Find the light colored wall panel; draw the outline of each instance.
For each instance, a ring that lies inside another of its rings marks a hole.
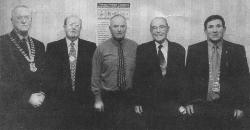
[[[213,14],[220,14],[225,18],[227,30],[226,32],[225,39],[244,45],[246,47],[248,62],[250,62],[250,0],[0,0],[0,17],[1,15],[0,24],[0,35],[10,32],[12,28],[10,20],[10,10],[16,5],[21,4],[25,4],[29,6],[34,10],[33,19],[33,25],[30,34],[45,43],[47,43],[64,37],[63,27],[63,21],[66,16],[72,14],[79,15],[83,20],[83,27],[81,35],[81,38],[95,42],[96,42],[96,2],[131,2],[131,13],[130,11],[131,20],[129,28],[130,33],[129,38],[130,38],[141,44],[152,39],[149,30],[150,21],[156,16],[162,16],[167,17],[170,26],[169,39],[173,41],[181,43],[186,48],[191,44],[198,42],[205,39],[203,24],[206,17]]]

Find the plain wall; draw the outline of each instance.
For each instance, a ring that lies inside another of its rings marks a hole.
[[[131,2],[129,33],[128,37],[134,40],[140,44],[152,40],[149,30],[149,26],[152,19],[157,16],[162,16],[167,17],[170,28],[169,37],[168,35],[169,40],[182,44],[186,49],[189,45],[206,39],[204,32],[203,22],[209,15],[216,14],[222,15],[225,19],[227,28],[225,36],[225,39],[245,46],[248,60],[250,62],[250,1],[248,0],[0,0],[0,35],[10,32],[12,29],[12,25],[10,20],[13,7],[19,4],[24,4],[32,8],[33,12],[33,20],[32,27],[30,31],[30,35],[46,44],[64,37],[63,22],[65,17],[72,14],[79,15],[83,20],[83,27],[80,38],[95,42],[96,42],[96,22],[97,18],[96,7],[97,2],[113,2],[117,3],[122,2]]]

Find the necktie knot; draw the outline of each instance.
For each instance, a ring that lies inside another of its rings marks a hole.
[[[162,50],[160,49],[164,46],[160,44],[158,47],[159,50]]]
[[[213,47],[212,48],[216,50],[220,47],[216,44],[213,44]]]
[[[74,47],[75,45],[74,41],[73,43],[72,41],[70,44],[71,47]]]
[[[25,43],[26,41],[26,39],[24,37],[21,41]]]

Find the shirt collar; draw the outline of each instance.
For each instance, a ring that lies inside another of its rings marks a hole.
[[[70,43],[72,43],[71,39],[70,41],[66,36],[67,47],[70,47]],[[75,47],[78,46],[78,39],[76,39],[76,40],[72,42],[75,44]]]
[[[125,38],[120,41],[118,41],[113,38],[111,38],[113,44],[117,46],[120,44],[124,44],[125,40]]]
[[[220,50],[222,48],[223,40],[217,43],[217,46]],[[215,44],[210,41],[207,41],[209,47],[212,48]]]
[[[163,48],[168,46],[168,41],[167,40],[163,40],[165,41],[161,44],[156,41],[155,42],[156,47],[158,48],[158,46],[162,45],[163,47]]]
[[[23,36],[16,32],[16,30],[14,30],[15,34],[17,35],[20,40],[24,39],[28,40],[28,34],[27,36]]]

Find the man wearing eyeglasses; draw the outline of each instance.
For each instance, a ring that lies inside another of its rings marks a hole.
[[[151,22],[150,27],[150,31],[153,37],[153,41],[141,44],[137,49],[136,60],[136,66],[134,78],[134,89],[136,102],[135,111],[139,114],[146,118],[146,123],[149,129],[157,130],[170,129],[179,129],[178,119],[177,117],[185,113],[185,109],[182,105],[182,90],[184,90],[184,86],[185,76],[184,72],[185,60],[185,50],[180,44],[172,42],[167,39],[169,28],[167,21],[164,17],[155,17]]]
[[[74,15],[71,15],[65,18],[63,27],[66,34],[66,37],[57,41],[48,44],[46,54],[46,72],[48,79],[47,81],[48,87],[46,92],[47,96],[47,107],[50,111],[52,115],[52,123],[55,127],[51,129],[69,130],[72,129],[78,130],[83,129],[92,129],[91,118],[91,109],[93,102],[94,97],[93,97],[90,89],[91,77],[92,57],[96,47],[95,43],[90,42],[79,38],[82,27],[82,21],[79,17]]]

